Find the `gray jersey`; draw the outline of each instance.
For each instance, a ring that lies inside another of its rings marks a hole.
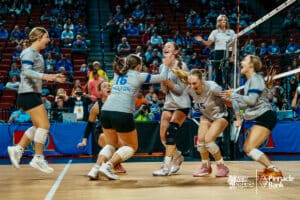
[[[267,89],[265,85],[265,81],[261,75],[254,73],[251,77],[246,83],[245,85],[244,92],[245,95],[240,95],[236,93],[232,93],[232,99],[238,102],[238,103],[241,108],[245,108],[244,114],[244,118],[247,120],[252,120],[258,117],[264,113],[269,110],[272,110],[271,104],[269,102],[267,98]]]
[[[42,89],[42,78],[44,70],[44,60],[42,55],[31,47],[30,47],[23,50],[20,56],[22,65],[20,77],[20,85],[18,91],[18,93],[29,93],[27,92],[41,93]]]
[[[226,107],[223,102],[220,96],[220,92],[222,91],[222,88],[216,83],[212,81],[205,81],[205,91],[200,95],[195,92],[196,91],[190,88],[188,93],[192,96],[194,103],[194,108],[199,109],[203,116],[212,121],[216,120],[217,119],[227,117],[228,115]]]
[[[146,83],[150,84],[151,83],[158,83],[162,81],[167,79],[167,75],[170,68],[164,66],[161,73],[156,75],[152,75],[148,73],[143,73],[133,70],[129,70],[126,75],[120,76],[116,74],[114,76],[114,83],[112,87],[111,94],[109,95],[102,108],[102,110],[111,111],[115,111],[129,113],[133,113],[135,110],[135,103],[136,97],[139,91],[142,84]]]
[[[235,32],[231,29],[225,30],[227,31],[223,31],[220,29],[214,29],[209,36],[208,40],[209,40],[213,41],[215,46],[214,49],[217,50],[226,50],[226,47],[227,43],[232,42],[234,40],[235,36]],[[230,48],[229,50],[231,50]]]
[[[188,94],[188,89],[187,85],[183,83],[175,76],[171,70],[170,70],[168,74],[168,79],[172,81],[174,84],[174,88],[172,89],[165,87],[164,89],[166,93],[164,107],[164,109],[168,110],[172,110],[189,108],[191,107],[191,103],[190,98]],[[187,71],[187,68],[185,63],[183,63],[182,68],[182,69]],[[178,64],[178,61],[176,61],[175,66]]]

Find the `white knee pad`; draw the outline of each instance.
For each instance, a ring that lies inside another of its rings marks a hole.
[[[99,155],[102,155],[103,156],[108,160],[111,158],[115,151],[115,147],[111,145],[107,144],[108,145],[105,145],[99,153]]]
[[[208,142],[210,143],[206,143],[205,145],[208,151],[212,154],[216,154],[219,150],[219,149],[218,145],[214,142]]]
[[[31,127],[25,131],[25,135],[32,141],[33,140],[35,135],[36,129],[33,125],[32,127]]]
[[[197,150],[201,153],[207,152],[207,150],[204,142],[198,142],[197,146]]]
[[[34,142],[41,143],[41,144],[45,144],[47,139],[48,134],[48,130],[41,128],[37,128],[35,134],[34,138]]]
[[[132,157],[134,153],[134,149],[132,147],[128,146],[123,146],[117,150],[116,153],[121,157],[122,161],[124,161]]]
[[[251,150],[247,155],[252,158],[252,159],[256,161],[259,160],[259,159],[264,153],[256,148],[255,148]]]

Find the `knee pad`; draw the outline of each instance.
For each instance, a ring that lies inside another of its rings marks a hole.
[[[99,153],[99,155],[100,155],[104,156],[107,160],[111,158],[115,151],[115,147],[111,145],[107,144],[108,145],[105,145]]]
[[[123,146],[119,148],[116,152],[116,154],[117,154],[121,157],[122,161],[124,161],[132,157],[134,153],[134,149],[132,147],[128,146]]]
[[[36,129],[33,125],[32,127],[31,127],[25,131],[25,135],[32,141],[33,140],[35,135]]]
[[[176,144],[175,139],[177,133],[179,129],[179,125],[178,123],[170,122],[166,132],[166,144],[169,145],[174,145]]]
[[[264,153],[256,148],[255,148],[251,150],[247,155],[252,158],[252,159],[256,161],[259,160],[259,159]]]
[[[208,151],[212,154],[216,154],[219,150],[219,149],[218,145],[214,142],[208,142],[210,143],[206,143],[205,145]]]
[[[201,153],[203,153],[207,151],[206,147],[204,142],[199,142],[197,145],[197,150]]]
[[[46,129],[41,128],[37,128],[35,134],[34,138],[34,142],[41,143],[41,144],[45,144],[47,139],[48,134],[48,130]]]

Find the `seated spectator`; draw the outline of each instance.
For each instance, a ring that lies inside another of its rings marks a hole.
[[[285,51],[286,54],[291,54],[300,53],[300,48],[298,44],[296,44],[294,38],[291,38],[290,37],[289,42]]]
[[[155,118],[154,117],[150,110],[148,105],[143,105],[145,104],[141,105],[139,109],[136,110],[133,115],[134,115],[135,122],[136,121],[151,121]]]
[[[2,25],[4,24],[0,24],[0,39],[8,39],[9,35],[9,33],[7,29]]]
[[[182,61],[187,64],[190,62],[191,57],[188,53],[187,49],[181,49],[181,53]]]
[[[68,26],[61,34],[61,40],[64,47],[70,47],[72,46],[72,42],[74,38],[74,34]]]
[[[5,90],[6,89],[18,90],[20,83],[18,80],[18,77],[15,75],[14,75],[10,77],[10,81],[7,82],[5,86]]]
[[[205,29],[214,29],[214,25],[213,24],[209,19],[209,18],[206,17],[204,23],[203,22],[201,26],[200,27],[200,28]]]
[[[51,16],[50,16],[48,11],[45,9],[40,17],[40,21],[43,22],[50,22],[51,20]]]
[[[21,44],[23,40],[24,38],[25,40],[25,36],[20,29],[18,25],[15,25],[14,29],[11,31],[10,38],[10,42],[17,43],[17,44]]]
[[[60,96],[61,97],[58,97],[56,101],[53,103],[52,108],[51,119],[54,121],[59,122],[63,122],[63,118],[62,113],[68,112],[69,110],[68,106],[67,105],[66,101],[64,101],[64,97]]]
[[[86,39],[86,38],[88,35],[88,30],[86,26],[84,24],[80,23],[78,25],[77,23],[74,27],[74,31],[73,31],[75,35],[79,35],[85,39]]]
[[[139,31],[138,27],[133,24],[134,23],[129,23],[129,25],[128,25],[126,30],[126,34],[128,37],[131,36],[139,36]]]
[[[20,70],[17,66],[17,65],[14,61],[11,65],[11,68],[9,72],[9,77],[16,76],[17,76],[18,79],[20,76],[21,71]]]
[[[194,43],[198,43],[197,42],[192,35],[193,34],[189,31],[187,31],[185,36],[183,36],[183,46],[187,51],[188,55],[192,50],[193,46]]]
[[[271,45],[268,46],[268,53],[271,55],[280,55],[280,48],[278,44],[276,43],[276,39],[272,39],[271,41]]]
[[[159,74],[159,65],[157,60],[153,60],[152,62],[147,69],[147,72],[151,74]]]
[[[65,54],[61,54],[61,57],[57,62],[55,66],[55,72],[59,72],[59,70],[61,67],[65,67],[64,68],[67,72],[72,73],[73,71],[73,65],[70,59],[67,58]]]
[[[294,22],[293,17],[293,15],[291,10],[289,10],[283,21],[282,26],[283,29],[290,28],[293,24],[293,20]]]
[[[277,105],[275,104],[277,104],[276,99],[275,97],[274,99],[274,96],[272,92],[273,91],[269,91],[267,94],[267,97],[270,104],[271,104],[272,110],[276,112],[280,110],[279,109]]]
[[[88,71],[88,68],[86,64],[84,62],[80,67],[79,71],[81,72],[85,72],[87,75]]]
[[[48,95],[47,94],[42,92],[41,96],[42,102],[44,105],[47,111],[51,109],[52,105],[52,103],[47,99]]]
[[[244,57],[245,56],[249,54],[255,55],[256,53],[256,48],[254,44],[254,40],[252,39],[250,39],[248,43],[247,41],[242,49]]]
[[[135,19],[143,19],[144,17],[144,13],[145,15],[143,8],[142,10],[140,5],[138,5],[134,8],[136,9],[132,12],[132,18]]]
[[[150,41],[151,35],[150,37],[150,32],[147,30],[143,32],[141,36],[141,41],[143,45],[147,45]]]
[[[78,87],[80,87],[81,91],[82,91],[83,95],[86,95],[86,85],[82,84],[80,80],[81,79],[77,79],[74,81],[74,85],[72,89],[71,94],[72,97],[76,97],[76,92]]]
[[[260,57],[265,56],[268,54],[268,48],[266,47],[266,43],[264,42],[262,42],[260,47],[258,49],[258,54]]]
[[[145,55],[145,60],[147,64],[150,63],[150,59],[151,59],[153,54],[153,50],[152,45],[149,45],[146,50]]]
[[[47,45],[44,52],[44,55],[48,55],[50,53],[55,55],[57,59],[60,55],[60,49],[58,45],[57,45],[55,40],[51,40]]]
[[[87,53],[87,47],[86,43],[82,38],[80,35],[76,35],[76,40],[73,42],[72,47],[72,53]]]
[[[159,65],[163,64],[162,63],[162,56],[158,49],[156,47],[153,51],[152,55],[147,64],[148,66],[154,62],[152,61],[156,61],[158,64]]]
[[[98,77],[106,81],[110,81],[108,79],[108,77],[106,73],[102,68],[101,70],[100,63],[99,61],[94,61],[92,65],[93,67],[93,71],[97,71],[98,75]],[[93,78],[93,74],[91,73],[89,73],[89,80],[92,80]]]
[[[64,102],[68,102],[67,101],[69,98],[65,89],[63,88],[58,88],[56,94],[55,99],[54,97],[54,102],[57,102],[59,98],[63,100]]]
[[[46,58],[44,59],[45,63],[45,72],[48,73],[53,73],[54,71],[55,66],[56,62],[56,60],[52,58],[52,54],[50,53],[48,53]]]
[[[200,64],[200,59],[198,54],[196,53],[198,52],[194,52],[192,55],[190,60],[187,64],[187,65],[190,70],[194,68],[199,68]]]
[[[19,62],[20,60],[20,56],[23,49],[22,50],[22,46],[23,45],[19,44],[16,46],[16,50],[14,52],[13,50],[12,57],[12,62]]]
[[[32,120],[31,119],[28,113],[23,110],[23,108],[21,108],[13,112],[12,113],[9,118],[8,123],[28,123]]]
[[[159,33],[155,32],[154,33],[151,37],[150,40],[150,44],[154,47],[160,48],[161,49],[163,44],[163,40],[161,36],[157,34]]]
[[[121,39],[121,43],[119,45],[118,43],[117,50],[117,54],[120,56],[126,56],[130,54],[131,49],[130,45],[127,41],[127,39],[128,38],[124,37]]]
[[[74,26],[71,19],[69,18],[68,18],[63,26],[63,29],[66,30],[67,30],[67,28],[71,29],[69,30],[73,32],[74,30]]]
[[[184,43],[184,40],[182,36],[179,31],[175,31],[175,32],[174,36],[168,39],[168,41],[172,42],[172,41],[176,43],[179,47],[182,47]]]
[[[50,26],[47,30],[50,38],[59,38],[61,37],[62,29],[58,24],[55,24],[55,22],[52,22]],[[49,42],[48,44],[50,44]]]

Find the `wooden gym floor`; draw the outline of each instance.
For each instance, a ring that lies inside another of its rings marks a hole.
[[[184,162],[178,174],[167,177],[153,177],[152,172],[160,167],[160,162],[127,162],[123,164],[127,171],[127,175],[120,175],[121,180],[115,181],[110,181],[103,179],[95,181],[90,181],[86,175],[94,163],[83,164],[73,163],[71,159],[68,164],[49,164],[56,169],[54,173],[50,175],[44,174],[32,168],[27,164],[21,165],[21,169],[16,169],[9,165],[0,165],[0,199],[11,200],[28,199],[33,200],[46,199],[69,200],[79,199],[124,200],[151,200],[170,199],[174,200],[201,199],[226,199],[230,200],[241,199],[299,199],[300,193],[300,161],[281,161],[273,162],[284,172],[285,180],[272,182],[265,180],[258,182],[255,178],[256,170],[263,169],[260,165],[252,161],[227,161],[226,165],[230,168],[230,178],[214,178],[215,166],[213,163],[213,174],[209,177],[195,178],[191,175],[195,169],[199,168],[199,162]]]

